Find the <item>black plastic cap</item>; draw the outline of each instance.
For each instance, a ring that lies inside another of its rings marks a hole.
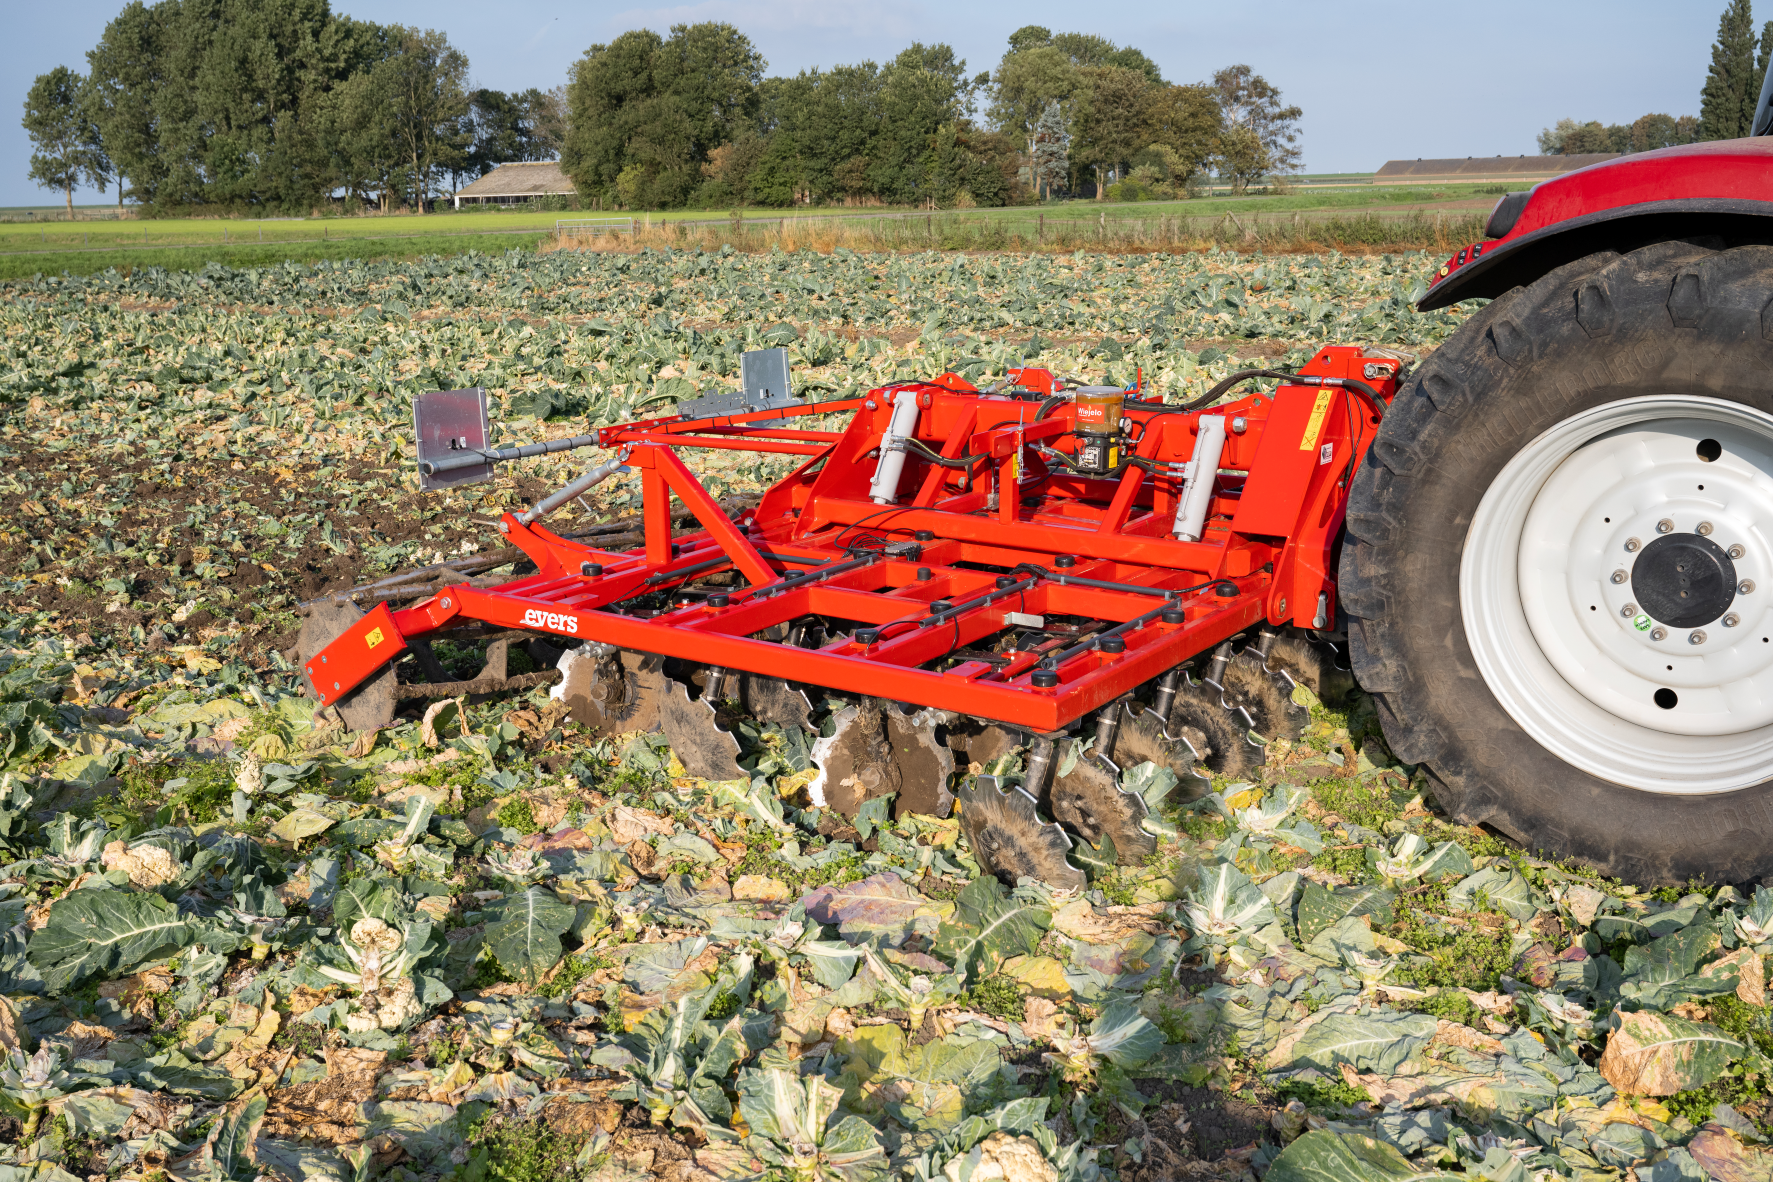
[[[1222,598],[1233,598],[1241,594],[1235,583],[1226,581],[1215,584],[1214,591],[1216,596]]]
[[[1054,566],[1058,568],[1070,568],[1076,566],[1076,558],[1072,555],[1067,554],[1057,556],[1054,561]]]
[[[1107,653],[1121,653],[1125,651],[1126,645],[1123,637],[1116,635],[1103,638],[1099,646],[1100,650]]]
[[[854,642],[864,645],[872,645],[879,639],[879,633],[877,629],[865,628],[856,631],[853,635]]]
[[[1053,670],[1040,669],[1033,672],[1031,676],[1031,684],[1038,688],[1054,688],[1058,685],[1059,679],[1057,672]]]
[[[1179,607],[1170,607],[1163,610],[1160,617],[1161,621],[1166,624],[1178,625],[1185,622],[1185,611]]]
[[[918,567],[916,574],[917,581],[929,581],[934,577],[931,568],[925,567]]]
[[[1035,495],[1021,497],[1021,503],[1024,507],[1033,508],[1039,507],[1043,502],[1043,498]]]
[[[996,588],[1001,589],[1006,588],[1019,581],[1010,576],[999,576],[994,580]]]
[[[709,596],[706,601],[709,606],[720,608],[727,606],[730,601],[730,596],[725,593],[717,593]]]
[[[580,567],[580,571],[583,576],[590,577],[596,577],[601,576],[603,569],[601,564],[592,562],[583,562]]]
[[[953,606],[952,601],[938,599],[930,602],[929,609],[932,614],[947,610]]]
[[[914,539],[919,542],[929,542],[935,540],[935,534],[929,530],[918,530],[914,532]]]

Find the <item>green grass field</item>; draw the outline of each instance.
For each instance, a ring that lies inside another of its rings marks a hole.
[[[0,278],[63,273],[90,274],[114,267],[200,268],[211,261],[233,266],[261,266],[288,260],[395,258],[534,247],[554,232],[556,219],[623,215],[584,213],[466,211],[437,214],[295,219],[210,218],[0,223]],[[751,237],[786,220],[804,232],[825,223],[878,238],[882,249],[915,247],[920,225],[938,248],[1047,245],[1107,237],[1139,227],[1161,226],[1170,237],[1208,238],[1233,226],[1239,234],[1275,229],[1305,236],[1313,224],[1328,224],[1334,239],[1350,217],[1372,227],[1379,220],[1407,219],[1417,239],[1425,218],[1479,216],[1502,190],[1497,184],[1409,187],[1296,188],[1286,193],[1135,203],[1068,201],[1031,206],[934,213],[901,209],[748,209],[741,212]],[[679,210],[634,214],[637,227],[667,228],[694,222],[730,229],[731,211]],[[948,230],[938,237],[933,227],[939,219]]]

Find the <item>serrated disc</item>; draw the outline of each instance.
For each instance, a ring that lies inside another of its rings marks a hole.
[[[1234,711],[1240,707],[1250,716],[1253,730],[1267,739],[1284,738],[1296,741],[1309,721],[1309,711],[1291,700],[1292,683],[1282,674],[1270,672],[1262,666],[1253,650],[1244,650],[1227,665],[1222,682],[1224,687],[1223,704]]]
[[[1334,709],[1342,706],[1355,686],[1352,670],[1338,666],[1336,649],[1326,642],[1314,642],[1304,637],[1287,635],[1279,638],[1271,648],[1265,665],[1270,671],[1287,673],[1310,689],[1325,705]]]
[[[1130,769],[1148,761],[1169,769],[1182,780],[1194,775],[1198,754],[1186,738],[1179,734],[1166,734],[1162,721],[1148,710],[1126,712],[1117,730],[1111,758],[1121,769]]]
[[[395,693],[397,678],[393,664],[389,662],[334,705],[348,728],[353,731],[370,731],[386,726],[393,720],[396,704]],[[297,646],[300,668],[305,666],[335,639],[365,614],[347,599],[327,599],[309,605],[298,634]],[[311,698],[317,696],[304,676],[304,690]]]
[[[1073,843],[1058,824],[1041,820],[1034,799],[1019,788],[1000,790],[994,777],[980,776],[957,793],[962,828],[980,868],[1011,887],[1022,877],[1032,878],[1055,888],[1079,890],[1086,884],[1083,872],[1066,860]]]
[[[1100,844],[1104,834],[1112,838],[1118,862],[1132,865],[1156,851],[1156,839],[1139,824],[1148,814],[1144,799],[1137,794],[1119,789],[1117,773],[1091,753],[1078,758],[1068,774],[1055,777],[1049,793],[1049,808],[1056,821],[1080,835],[1093,846]]]
[[[812,704],[804,690],[785,680],[747,673],[741,679],[741,698],[748,713],[762,721],[774,723],[785,728],[797,728],[804,731],[814,730],[810,720]]]
[[[954,768],[952,751],[937,739],[938,712],[924,711],[908,716],[875,699],[866,699],[835,714],[833,734],[814,743],[809,756],[820,772],[808,789],[815,803],[821,802],[852,818],[865,801],[895,792],[894,817],[913,812],[947,816],[954,800],[947,784]]]
[[[672,750],[689,775],[703,779],[721,781],[750,778],[748,774],[736,761],[742,750],[738,738],[722,725],[712,705],[704,699],[690,700],[686,686],[679,682],[669,680],[667,690],[660,702],[660,723]]]
[[[1029,738],[1025,733],[1008,726],[968,719],[958,719],[948,730],[948,744],[969,764],[977,764],[986,771],[1003,755],[1029,742]]]
[[[1259,772],[1266,760],[1263,748],[1251,740],[1240,716],[1220,706],[1218,692],[1213,687],[1184,678],[1176,693],[1167,729],[1169,734],[1186,736],[1199,753],[1201,762],[1211,774],[1237,779],[1249,778]]]
[[[660,706],[665,690],[665,679],[660,669],[661,657],[624,651],[605,651],[597,656],[589,646],[567,653],[560,666],[564,677],[558,696],[569,706],[570,716],[601,738],[634,731],[650,733],[658,730]]]

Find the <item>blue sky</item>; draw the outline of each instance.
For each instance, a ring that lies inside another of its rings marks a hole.
[[[1649,111],[1694,115],[1723,0],[1699,4],[1494,0],[1482,5],[1434,5],[1408,0],[1326,3],[1303,0],[1124,2],[1104,7],[1030,0],[937,4],[924,0],[721,0],[667,7],[558,3],[551,0],[427,0],[333,0],[335,9],[371,21],[439,27],[469,56],[477,84],[504,90],[555,86],[587,47],[633,28],[712,20],[730,21],[753,38],[775,74],[866,59],[885,60],[916,39],[951,43],[974,71],[995,67],[1010,32],[1026,23],[1096,34],[1143,49],[1172,81],[1201,81],[1222,65],[1247,61],[1304,109],[1303,144],[1308,171],[1371,171],[1390,158],[1534,153],[1537,131],[1565,116],[1625,123]],[[0,63],[0,207],[60,202],[27,179],[30,144],[18,122],[31,79],[61,63],[85,71],[85,54],[121,6],[120,0],[63,0],[53,5],[12,0]],[[76,202],[108,199],[86,190]]]

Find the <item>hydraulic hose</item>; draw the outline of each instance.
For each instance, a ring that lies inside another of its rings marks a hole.
[[[1273,370],[1262,369],[1235,372],[1200,396],[1180,406],[1181,411],[1192,411],[1211,405],[1240,382],[1255,378],[1272,378],[1290,384],[1348,389],[1361,395],[1371,406],[1378,417],[1383,418],[1386,407],[1374,387],[1358,379],[1302,375]]]

